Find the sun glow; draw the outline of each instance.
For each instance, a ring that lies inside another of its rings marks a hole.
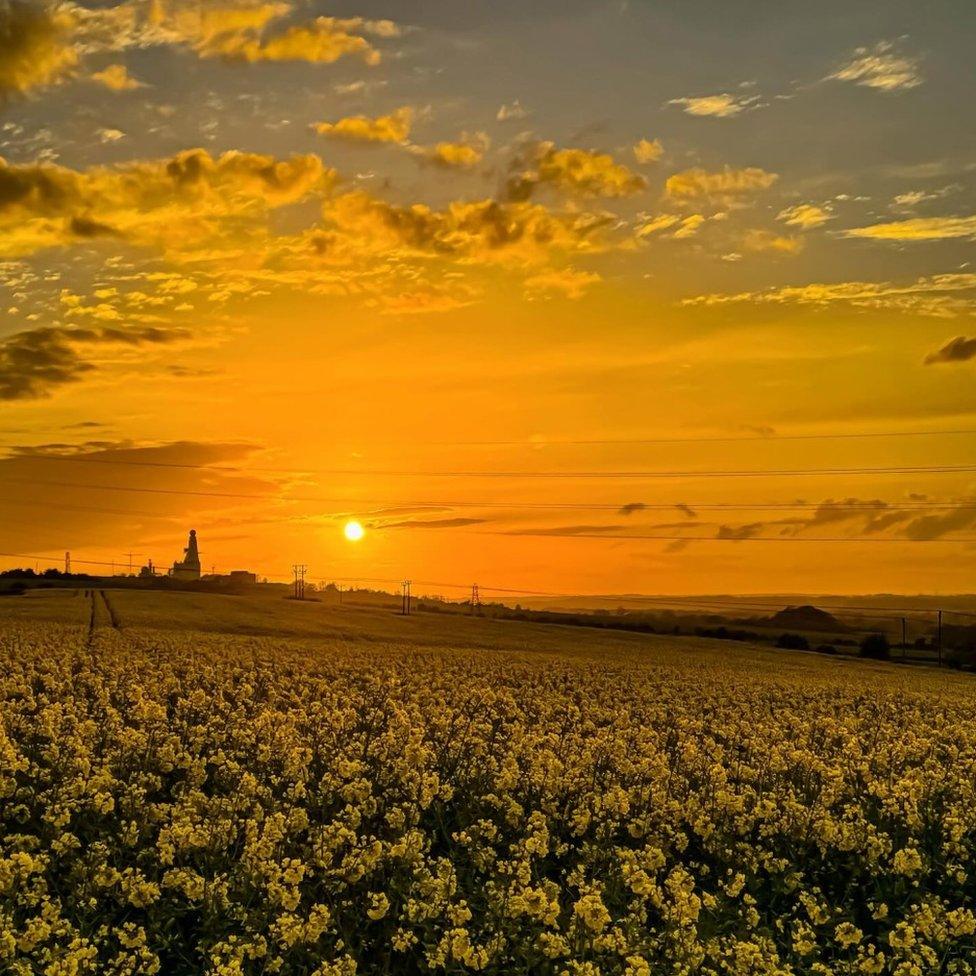
[[[346,539],[351,542],[358,542],[365,536],[365,530],[359,522],[355,521],[349,521],[344,527],[344,534]]]

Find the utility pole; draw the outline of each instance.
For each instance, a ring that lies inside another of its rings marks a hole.
[[[907,622],[905,617],[901,617],[902,631],[902,659],[905,660],[907,655]]]
[[[65,562],[64,575],[71,575],[71,555],[69,550],[65,554]]]
[[[294,598],[297,600],[304,600],[305,596],[305,577],[307,570],[307,566],[303,564],[297,564],[293,566],[294,578]]]
[[[401,611],[403,615],[410,615],[411,611],[411,595],[410,591],[411,583],[410,579],[402,582],[402,604]]]
[[[942,634],[943,630],[943,612],[940,608],[938,611],[938,628],[937,632],[938,648],[938,664],[941,669],[943,662],[943,638]]]
[[[479,614],[481,605],[480,600],[479,587],[477,583],[472,584],[470,602],[472,615]]]
[[[129,575],[131,576],[133,572],[133,553],[129,552],[128,557]]]

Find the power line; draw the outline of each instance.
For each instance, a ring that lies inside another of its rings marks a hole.
[[[976,429],[947,429],[928,431],[897,431],[820,434],[796,434],[760,433],[749,436],[656,437],[599,438],[581,439],[549,439],[542,437],[537,439],[427,442],[433,446],[521,446],[534,448],[553,446],[568,446],[649,444],[734,443],[823,440],[908,438],[930,436],[976,435]]]
[[[187,494],[195,496],[250,499],[268,501],[301,502],[356,506],[373,505],[422,509],[449,508],[470,508],[569,511],[610,511],[630,515],[640,511],[684,511],[688,509],[704,511],[817,511],[825,509],[831,512],[850,511],[883,514],[898,511],[976,511],[976,503],[869,502],[832,500],[817,503],[795,502],[714,503],[680,502],[656,503],[635,503],[633,511],[625,513],[620,510],[629,507],[618,503],[567,502],[541,502],[439,501],[415,502],[386,499],[340,499],[324,497],[294,496],[279,498],[256,494],[245,494],[109,485],[88,485],[79,483],[5,479],[10,482],[68,488],[160,494]],[[0,498],[1,503],[148,518],[172,520],[174,516],[135,510],[114,509],[47,501],[31,498]]]
[[[51,563],[59,566],[65,557],[49,557],[18,553],[0,552],[0,557],[31,560],[38,562]],[[115,568],[121,560],[112,561],[112,562],[79,559],[73,556],[70,561],[75,564],[79,564]]]
[[[888,537],[801,537],[797,536],[783,537],[748,536],[739,537],[727,536],[706,536],[639,534],[585,533],[567,533],[560,535],[544,531],[531,532],[527,531],[516,532],[494,532],[481,534],[499,535],[514,538],[522,537],[564,539],[607,539],[619,541],[644,540],[699,542],[725,542],[730,543],[749,542],[772,543],[845,543],[868,544],[904,544],[909,545],[941,543],[945,544],[956,543],[961,544],[976,543],[976,537],[919,539]]]
[[[829,433],[785,434],[774,432],[761,432],[745,435],[726,435],[643,437],[595,438],[549,438],[541,435],[524,438],[485,440],[414,441],[414,446],[451,447],[493,447],[504,446],[529,448],[571,446],[634,445],[718,443],[757,443],[772,444],[778,442],[914,438],[934,436],[976,436],[976,429],[963,428],[920,431],[869,431]],[[93,463],[170,467],[197,467],[198,465],[159,461],[142,461],[62,455],[44,455],[21,452],[9,455],[1,460],[23,460],[52,459]],[[313,469],[248,468],[270,473],[315,473]],[[222,465],[211,470],[240,471],[244,469]],[[380,444],[395,444],[399,447],[400,441],[381,441]]]
[[[629,479],[817,476],[883,474],[944,474],[976,472],[976,464],[951,465],[943,464],[908,466],[897,465],[876,467],[861,466],[828,468],[784,469],[691,470],[613,470],[609,471],[589,470],[564,471],[544,470],[525,471],[487,470],[429,470],[332,468],[295,470],[259,468],[248,469],[167,462],[96,459],[63,455],[29,455],[30,460],[161,468],[171,468],[242,474],[264,473],[329,475],[335,477],[403,477],[516,479]]]
[[[522,596],[532,596],[571,599],[597,599],[660,604],[664,606],[685,605],[705,609],[713,607],[772,610],[783,609],[785,602],[765,602],[753,599],[738,601],[707,597],[676,597],[621,594],[590,594],[506,588],[476,584],[477,591]],[[861,611],[902,614],[909,613],[938,613],[938,607],[886,607],[822,603],[814,600],[814,605],[818,608],[832,611],[857,613]],[[330,577],[328,581],[351,583],[401,584],[395,577]],[[476,589],[465,583],[423,580],[414,580],[416,585],[471,591]],[[976,617],[976,613],[956,610],[943,611],[955,615]]]
[[[486,592],[516,596],[530,596],[572,599],[612,599],[656,605],[663,609],[674,606],[695,608],[699,610],[718,608],[749,610],[776,610],[782,608],[782,603],[761,602],[756,600],[724,601],[709,597],[663,597],[621,594],[591,594],[511,588],[468,583],[423,580],[405,580],[392,577],[329,577],[321,582],[394,584],[401,587],[401,596],[405,605],[407,599],[411,599],[410,586],[417,585],[469,591],[480,607],[480,593]],[[888,614],[908,614],[939,613],[939,608],[917,607],[884,607],[830,604],[815,602],[816,607],[836,613],[857,614],[862,611],[875,611]],[[24,559],[39,562],[58,564],[61,558],[19,553],[0,552],[0,557]],[[294,566],[295,585],[303,592],[307,566]],[[86,565],[115,567],[117,562],[78,559],[71,555],[71,562]],[[976,619],[976,613],[959,610],[942,610],[946,614]],[[267,578],[281,580],[286,578],[262,573]]]

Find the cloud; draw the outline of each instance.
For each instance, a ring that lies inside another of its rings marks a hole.
[[[0,97],[25,94],[33,89],[55,84],[72,74],[79,62],[78,51],[70,41],[76,22],[70,8],[63,4],[41,0],[0,0]]]
[[[454,293],[438,288],[415,288],[411,290],[398,289],[392,294],[383,294],[373,301],[381,307],[383,313],[393,315],[440,313],[454,311],[472,304],[475,298],[471,290]]]
[[[219,235],[225,223],[239,230],[247,223],[259,221],[269,210],[296,202],[333,184],[336,173],[325,168],[318,156],[298,156],[287,159],[232,151],[215,158],[203,149],[192,149],[167,159],[133,162],[114,167],[94,167],[81,171],[45,163],[14,165],[0,159],[0,257],[18,257],[52,247],[65,246],[99,237],[117,237],[135,244],[161,246],[175,251]]]
[[[976,337],[957,336],[949,341],[938,350],[926,356],[924,361],[926,365],[936,364],[966,362],[976,358]]]
[[[310,243],[323,259],[339,265],[383,255],[400,259],[411,257],[452,258],[468,263],[510,262],[521,267],[547,262],[554,254],[578,253],[598,250],[599,233],[607,222],[602,216],[579,213],[558,214],[543,206],[527,202],[457,201],[440,210],[424,204],[402,205],[389,203],[362,191],[353,191],[326,201],[323,207],[323,229],[312,233]]]
[[[800,204],[782,209],[776,219],[783,221],[789,226],[796,226],[803,230],[808,230],[821,226],[833,218],[830,208],[809,204]]]
[[[379,528],[388,529],[451,529],[486,523],[488,520],[480,518],[459,517],[455,518],[425,520],[413,519],[380,525]]]
[[[536,186],[544,184],[579,196],[622,197],[633,195],[646,189],[646,179],[622,164],[616,162],[611,155],[577,148],[557,149],[552,142],[541,142],[529,148],[528,159],[517,161],[529,167],[509,182],[509,193],[515,200],[529,197]]]
[[[955,508],[943,513],[920,516],[912,520],[905,526],[904,533],[908,538],[914,541],[924,541],[941,538],[953,532],[976,528],[976,509],[971,502],[966,505]]]
[[[513,102],[501,105],[496,114],[496,120],[500,122],[516,121],[525,119],[530,115],[529,111],[523,107],[517,98]]]
[[[680,106],[687,114],[702,117],[731,118],[751,108],[758,108],[760,100],[759,95],[745,96],[724,93],[705,96],[677,98],[670,100],[667,104]]]
[[[168,45],[190,47],[199,57],[251,63],[260,62],[302,61],[319,64],[330,64],[346,56],[359,56],[369,65],[380,63],[381,54],[365,35],[387,39],[399,36],[401,32],[397,25],[387,20],[372,21],[357,17],[341,18],[322,16],[306,22],[279,29],[278,23],[295,9],[295,4],[288,2],[262,2],[258,0],[231,0],[205,5],[193,0],[156,0],[148,5],[137,2],[124,3],[113,11],[88,19],[88,34],[123,25],[128,28],[126,46],[141,47]]]
[[[602,280],[599,274],[568,268],[541,273],[526,278],[524,284],[526,290],[530,295],[551,294],[558,293],[569,299],[577,299],[582,298],[588,288]]]
[[[683,300],[682,304],[710,306],[737,303],[797,304],[827,307],[840,303],[862,308],[890,310],[941,317],[948,317],[976,311],[976,295],[970,296],[968,292],[976,292],[976,273],[954,273],[921,277],[907,284],[898,284],[890,282],[865,282],[813,283],[805,285],[780,287],[761,291],[703,295]]]
[[[102,85],[109,90],[116,92],[130,91],[146,87],[143,83],[129,75],[126,66],[121,64],[112,64],[101,71],[91,74],[90,79]]]
[[[946,197],[962,189],[961,184],[951,184],[928,192],[920,190],[909,191],[895,196],[892,201],[892,209],[910,210],[921,203]]]
[[[373,118],[361,115],[342,118],[333,123],[326,122],[315,125],[315,130],[321,135],[348,141],[374,143],[402,143],[409,137],[414,113],[410,107],[403,106],[390,114]]]
[[[646,164],[659,161],[662,156],[664,151],[663,145],[658,139],[650,140],[642,138],[633,146],[633,153],[637,162],[641,164]]]
[[[742,540],[754,538],[760,535],[765,527],[764,523],[759,522],[735,526],[724,525],[720,526],[715,536],[716,539],[737,540]]]
[[[637,228],[636,235],[639,239],[647,237],[664,230],[666,230],[681,222],[682,218],[676,215],[670,214],[663,214],[645,221],[641,226]]]
[[[442,167],[462,169],[471,168],[478,164],[484,158],[484,150],[483,145],[475,145],[469,142],[441,142],[429,148],[421,148],[419,154],[428,161]]]
[[[897,54],[894,43],[882,40],[872,48],[862,47],[856,48],[850,61],[836,71],[827,76],[828,80],[848,81],[885,92],[890,92],[914,88],[924,83],[918,58]]]
[[[302,61],[321,64],[330,64],[347,55],[359,55],[370,66],[381,62],[380,52],[361,35],[350,33],[349,29],[361,29],[365,23],[357,18],[346,21],[331,17],[319,17],[310,24],[291,27],[280,34],[264,39],[245,36],[228,35],[216,37],[202,52],[211,56],[215,54],[234,60],[240,60],[251,63],[262,61]]]
[[[696,235],[701,226],[706,222],[706,218],[700,214],[694,214],[685,218],[681,221],[680,225],[674,232],[672,236],[676,239],[685,239]]]
[[[757,191],[771,187],[778,179],[778,174],[768,172],[758,167],[739,169],[725,167],[721,172],[709,172],[701,168],[694,168],[674,174],[667,179],[665,188],[666,196],[681,202],[690,202],[704,199],[729,206],[742,202],[742,198]]]
[[[804,244],[803,239],[798,237],[785,237],[764,229],[749,229],[745,234],[742,240],[742,247],[746,250],[754,252],[765,252],[769,251],[790,254],[796,254],[803,250]]]
[[[286,26],[281,22],[297,8],[295,2],[251,0],[225,0],[211,4],[192,0],[126,0],[113,6],[89,7],[61,0],[0,0],[0,97],[56,84],[77,74],[81,58],[154,47],[188,48],[201,58],[214,58],[243,63],[300,61],[326,65],[346,56],[359,56],[369,65],[379,64],[382,55],[369,38],[391,39],[402,33],[393,21],[324,17]],[[137,86],[120,65],[113,65],[91,77],[118,92]]]
[[[626,528],[625,526],[616,524],[608,525],[580,525],[560,526],[544,528],[530,528],[509,530],[501,534],[512,536],[552,537],[562,537],[585,536],[595,533],[617,532]]]
[[[849,229],[839,232],[842,237],[905,242],[918,242],[964,238],[976,241],[976,215],[960,216],[914,218]]]
[[[185,330],[150,328],[123,329],[115,328],[80,328],[46,327],[18,333],[0,341],[0,400],[11,401],[44,398],[62,386],[79,380],[98,367],[82,355],[83,348],[110,345],[135,346],[170,343],[189,336]]]

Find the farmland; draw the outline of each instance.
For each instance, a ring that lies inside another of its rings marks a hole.
[[[384,610],[176,593],[36,591],[0,603],[0,969],[17,974],[135,973],[292,974],[323,976],[441,972],[569,974],[963,974],[976,972],[976,685],[972,676],[693,638],[597,631],[447,615],[400,616]]]

